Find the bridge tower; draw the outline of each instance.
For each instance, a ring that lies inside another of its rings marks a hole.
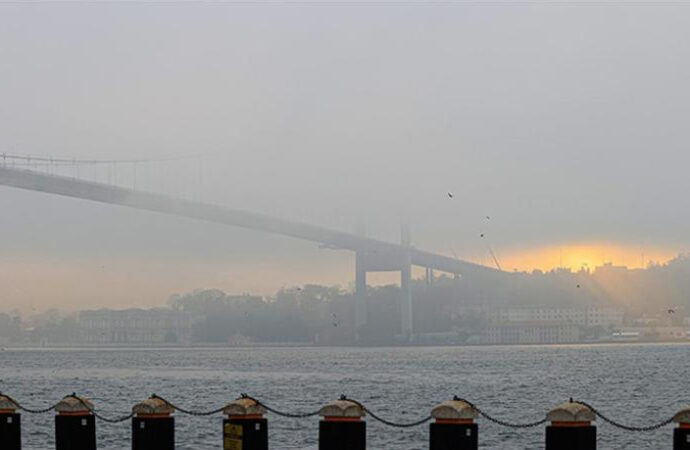
[[[413,333],[413,311],[412,304],[411,281],[411,257],[408,251],[403,257],[401,269],[401,334],[405,340],[411,340]]]
[[[356,254],[355,269],[356,273],[355,278],[355,295],[356,299],[355,310],[355,330],[356,338],[359,339],[359,330],[366,325],[368,320],[367,307],[367,288],[366,284],[367,272],[365,265],[364,256],[361,251],[357,251]]]
[[[361,328],[367,325],[368,321],[367,313],[368,303],[366,279],[367,281],[367,272],[388,272],[393,271],[400,272],[400,309],[401,333],[404,339],[410,340],[414,334],[413,325],[412,290],[412,283],[411,270],[412,266],[411,255],[409,251],[404,251],[395,256],[375,254],[375,252],[357,251],[355,265],[355,332],[358,340]]]
[[[411,287],[412,281],[412,262],[409,229],[403,225],[401,232],[401,250],[394,255],[383,255],[377,252],[360,250],[356,252],[355,273],[355,327],[356,339],[360,338],[360,331],[367,323],[367,309],[368,305],[366,280],[368,272],[399,271],[401,275],[400,282],[400,312],[401,334],[405,340],[410,340],[414,334],[413,323],[412,291]]]
[[[413,333],[413,315],[411,285],[411,269],[412,265],[411,258],[411,235],[409,223],[404,219],[401,223],[401,244],[403,251],[401,266],[401,333],[405,340],[411,340]]]

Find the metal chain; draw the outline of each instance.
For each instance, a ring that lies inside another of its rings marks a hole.
[[[341,399],[349,400],[358,405],[374,419],[386,425],[394,427],[403,428],[414,427],[427,422],[432,418],[428,416],[418,421],[411,423],[397,423],[389,421],[380,417],[365,407],[360,403],[342,396]],[[273,408],[261,401],[246,394],[242,394],[242,398],[246,398],[252,400],[264,408],[268,411],[283,417],[292,418],[306,418],[316,416],[319,414],[319,410],[303,413],[290,413],[277,410]]]
[[[277,410],[267,405],[261,401],[248,395],[244,393],[240,396],[253,401],[264,408],[268,411],[282,417],[291,418],[306,418],[315,416],[319,414],[319,410],[311,412],[301,413],[290,413],[282,411]]]
[[[51,411],[54,410],[57,405],[58,404],[55,404],[46,408],[42,409],[36,409],[28,408],[17,402],[9,397],[8,397],[19,409],[25,412],[32,414],[43,414]]]
[[[538,421],[526,423],[513,423],[501,420],[494,417],[479,408],[473,403],[465,399],[455,396],[453,400],[465,402],[472,408],[478,412],[481,416],[493,423],[506,427],[519,429],[536,427],[545,424],[548,420],[545,418]]]
[[[3,396],[16,405],[18,409],[31,414],[43,414],[52,411],[57,405],[57,403],[50,406],[46,408],[40,409],[34,409],[26,407],[19,403],[15,399],[8,395],[4,394],[0,390],[0,396]]]
[[[156,398],[164,402],[175,410],[187,415],[201,417],[205,416],[209,416],[217,414],[223,411],[224,407],[221,407],[213,410],[207,411],[194,411],[183,408],[176,405],[172,403],[166,399],[156,395],[157,394],[153,394],[151,398]]]
[[[52,411],[56,406],[57,405],[53,405],[44,409],[33,409],[25,407],[21,404],[15,403],[19,409],[25,412],[32,414],[43,414]]]
[[[430,415],[426,417],[415,422],[407,423],[397,423],[386,420],[378,416],[370,410],[364,406],[364,409],[371,417],[380,422],[386,425],[397,428],[409,428],[418,426],[423,424],[431,420],[432,418]]]
[[[121,423],[130,420],[134,417],[135,413],[131,413],[128,415],[117,418],[108,418],[101,415],[93,409],[90,409],[91,413],[98,419],[107,423],[114,424]]]
[[[397,428],[409,428],[418,426],[423,424],[427,422],[433,418],[429,415],[417,421],[409,423],[398,423],[389,421],[380,417],[373,412],[369,409],[359,402],[355,400],[349,399],[346,396],[342,395],[340,399],[343,400],[347,400],[356,404],[359,406],[374,419],[386,425]]]
[[[128,415],[115,418],[110,418],[103,416],[100,414],[86,402],[80,397],[73,394],[69,396],[76,399],[94,415],[95,417],[104,422],[112,424],[122,423],[131,419],[135,416],[133,412]]]
[[[673,422],[672,417],[652,425],[639,427],[626,425],[609,418],[591,405],[583,401],[570,400],[574,403],[580,404],[588,408],[598,417],[605,422],[613,426],[627,431],[638,432],[645,432],[657,430]],[[498,425],[515,429],[536,427],[547,423],[547,418],[527,423],[512,423],[497,418],[487,413],[468,400],[455,396],[453,400],[465,402],[482,417]],[[388,426],[399,428],[409,428],[421,425],[431,420],[432,416],[427,416],[415,422],[405,423],[392,422],[381,417],[356,400],[349,399],[343,395],[340,399],[351,401],[359,406],[374,419]],[[319,415],[319,410],[305,413],[291,413],[278,410],[253,397],[243,393],[240,397],[252,400],[270,412],[286,418],[307,418]],[[81,398],[73,394],[68,396],[78,400],[98,419],[108,423],[120,423],[131,419],[135,415],[133,412],[128,415],[116,418],[110,418],[103,416]],[[180,407],[161,397],[154,394],[151,398],[158,398],[177,411],[192,416],[209,416],[217,414],[223,411],[223,407],[208,411],[193,411]],[[28,408],[7,395],[0,393],[16,405],[18,409],[31,414],[43,414],[56,409],[57,403],[45,408],[39,409]]]
[[[653,431],[661,428],[673,422],[673,417],[653,425],[641,427],[631,426],[625,425],[615,421],[609,418],[603,414],[598,410],[592,406],[585,402],[581,401],[573,401],[573,402],[584,406],[590,409],[594,414],[605,422],[613,426],[627,431],[636,432],[642,432]]]

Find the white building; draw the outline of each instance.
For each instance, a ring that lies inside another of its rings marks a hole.
[[[491,325],[486,328],[486,342],[492,344],[545,344],[574,343],[580,340],[579,325],[556,322],[541,321],[537,322],[523,321],[517,321]]]
[[[88,344],[122,345],[171,344],[189,344],[191,336],[191,320],[185,313],[165,308],[153,308],[155,309],[100,310],[79,312],[79,323],[81,331],[81,342]]]
[[[598,307],[592,307],[586,309],[587,316],[586,325],[591,327],[596,326],[608,327],[611,326],[618,327],[622,326],[624,317],[624,311],[618,308],[608,307],[596,308]]]
[[[622,309],[610,307],[566,308],[538,307],[527,307],[523,308],[510,308],[500,309],[495,312],[493,316],[494,321],[499,323],[522,322],[556,322],[590,327],[595,326],[621,326],[623,322],[624,312]]]

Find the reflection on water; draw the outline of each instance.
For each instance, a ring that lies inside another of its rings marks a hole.
[[[91,398],[103,414],[114,417],[127,414],[134,403],[155,393],[188,408],[211,410],[246,392],[281,410],[311,411],[342,394],[359,400],[383,417],[399,421],[412,421],[427,414],[436,403],[458,394],[475,402],[489,413],[510,421],[527,422],[541,418],[548,408],[570,397],[586,400],[620,422],[641,426],[667,418],[690,401],[687,387],[688,345],[599,345],[551,347],[329,348],[9,350],[0,352],[0,389],[31,407],[41,407],[73,392]],[[221,416],[201,418],[179,415],[176,419],[177,448],[186,450],[221,449]],[[316,449],[318,419],[286,419],[269,415],[270,443],[272,449]],[[543,449],[543,428],[524,430],[507,429],[482,421],[480,425],[480,447],[487,449]],[[428,425],[406,430],[390,429],[368,420],[368,448],[384,450],[428,449]],[[671,446],[671,427],[648,433],[627,434],[602,423],[598,428],[600,449],[657,449]],[[43,450],[54,447],[53,420],[52,413],[23,418],[24,449]],[[118,450],[129,447],[129,423],[114,425],[98,422],[99,449]]]

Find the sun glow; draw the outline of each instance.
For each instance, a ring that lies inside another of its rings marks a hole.
[[[560,246],[551,246],[528,249],[508,250],[496,254],[503,269],[508,270],[531,271],[535,269],[546,271],[556,268],[568,268],[574,271],[582,269],[590,270],[605,263],[627,266],[629,268],[642,268],[653,262],[663,263],[677,256],[679,251],[665,248],[653,247],[637,247],[611,243],[571,243]],[[490,257],[484,257],[484,264],[488,264]]]

